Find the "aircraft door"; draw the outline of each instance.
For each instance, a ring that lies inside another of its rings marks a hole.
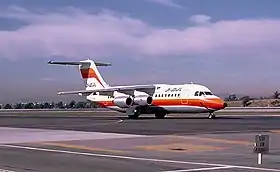
[[[185,88],[184,88],[181,93],[180,96],[182,105],[183,104],[188,104],[189,90]]]

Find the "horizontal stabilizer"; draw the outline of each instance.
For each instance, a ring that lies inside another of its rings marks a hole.
[[[87,64],[90,65],[90,62],[88,61],[77,61],[79,62],[71,61],[55,61],[52,60],[48,61],[48,64],[52,64],[65,65],[83,65]],[[94,62],[96,66],[111,66],[111,65],[110,63]]]

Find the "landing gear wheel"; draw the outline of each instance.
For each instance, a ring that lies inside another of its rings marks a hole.
[[[128,118],[131,119],[137,119],[139,117],[140,113],[140,111],[136,108],[132,111],[134,112],[130,115],[128,115]]]
[[[156,113],[155,116],[157,119],[163,119],[164,118],[166,114],[162,113]]]
[[[212,113],[210,113],[208,117],[210,119],[215,119],[216,117],[216,115]]]

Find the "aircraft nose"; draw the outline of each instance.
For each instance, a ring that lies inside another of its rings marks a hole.
[[[219,98],[218,99],[216,102],[217,104],[217,109],[216,107],[217,110],[226,108],[228,105],[226,102],[223,102],[225,101]]]
[[[222,100],[223,99],[217,98],[215,99],[208,99],[208,101],[204,101],[205,104],[203,104],[209,108],[211,108],[217,110],[223,109],[229,105]]]
[[[223,104],[224,108],[228,107],[228,104],[224,102]]]
[[[223,109],[229,106],[228,105],[226,102],[223,101],[225,100],[219,99],[220,105],[220,109]]]
[[[219,104],[220,108],[217,109],[223,109],[227,107],[229,105],[226,103],[221,99],[219,99]]]

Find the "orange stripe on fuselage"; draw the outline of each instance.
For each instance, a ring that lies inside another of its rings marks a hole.
[[[80,69],[81,74],[83,79],[93,78],[97,79],[98,82],[104,87],[102,83],[96,73],[92,68],[87,68],[89,69]]]
[[[223,109],[224,107],[224,101],[218,98],[210,98],[205,101],[202,99],[154,99],[152,104],[156,106],[188,106],[201,107],[205,107],[213,109]],[[99,105],[104,107],[109,106],[115,106],[115,104],[111,101],[98,101]]]

